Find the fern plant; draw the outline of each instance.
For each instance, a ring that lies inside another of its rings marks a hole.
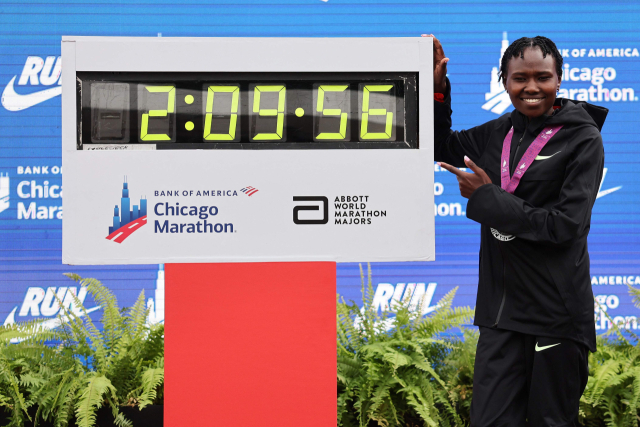
[[[451,308],[456,288],[440,299],[436,312],[429,316],[422,315],[423,302],[414,307],[406,300],[393,305],[390,309],[379,314],[373,304],[373,293],[370,265],[366,281],[361,267],[363,306],[361,310],[354,304],[347,304],[338,296],[337,308],[338,426],[348,427],[377,425],[384,426],[459,426],[466,424],[458,414],[460,397],[441,376],[446,370],[443,362],[447,354],[462,348],[461,341],[443,336],[446,331],[470,322],[474,311],[467,307]]]
[[[40,420],[50,421],[57,427],[67,427],[72,420],[80,427],[91,427],[95,425],[97,410],[106,405],[110,410],[118,427],[129,427],[133,424],[118,410],[121,405],[137,406],[141,409],[150,404],[162,402],[164,379],[164,325],[147,325],[148,312],[145,308],[144,290],[130,310],[120,310],[115,296],[96,279],[83,279],[73,273],[67,276],[83,285],[103,310],[101,331],[93,322],[79,299],[74,296],[75,309],[71,310],[60,303],[59,327],[52,331],[43,329],[42,322],[35,321],[0,327],[0,407],[11,414],[9,426],[22,427],[27,419],[36,423]],[[16,345],[10,341],[20,340]]]
[[[443,363],[442,375],[447,384],[450,398],[452,402],[456,406],[459,416],[466,424],[470,424],[470,416],[471,402],[473,391],[473,380],[476,349],[479,337],[479,332],[474,329],[463,329],[463,340],[456,342],[456,346],[446,356]]]
[[[628,330],[624,333],[601,306],[598,314],[608,317],[613,327],[607,333],[598,337],[598,351],[589,356],[589,376],[587,385],[580,402],[580,416],[586,427],[604,426],[615,427],[638,427],[640,420],[640,344],[639,337]],[[629,292],[636,307],[640,309],[640,290],[629,286]],[[635,343],[630,342],[624,334],[630,335]],[[611,338],[612,333],[615,337]]]
[[[343,427],[386,426],[446,426],[469,425],[470,406],[473,389],[473,374],[476,348],[479,335],[475,330],[463,329],[463,340],[441,337],[441,332],[468,323],[473,311],[467,308],[451,309],[455,288],[438,303],[438,310],[430,317],[422,317],[420,309],[413,311],[407,301],[398,302],[387,312],[377,313],[372,303],[373,293],[370,267],[367,280],[361,270],[363,301],[362,310],[354,304],[347,304],[338,296],[338,425]],[[598,337],[598,351],[589,355],[589,376],[587,385],[580,402],[580,421],[587,427],[640,427],[640,338],[629,330],[622,330],[602,308],[600,314],[608,317],[613,327],[609,332]],[[640,308],[640,289],[628,287],[636,308]]]

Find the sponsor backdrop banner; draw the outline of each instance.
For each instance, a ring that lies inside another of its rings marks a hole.
[[[121,6],[78,0],[74,2],[6,3],[1,4],[0,85],[2,92],[0,119],[0,323],[38,318],[53,319],[59,310],[54,294],[69,306],[75,292],[96,317],[101,312],[85,293],[60,273],[71,271],[101,280],[115,292],[122,306],[130,306],[144,288],[153,321],[164,321],[164,280],[162,265],[80,267],[61,265],[61,229],[63,190],[61,186],[60,41],[62,35],[280,37],[412,37],[422,33],[434,33],[444,42],[453,90],[454,128],[463,130],[485,122],[513,109],[496,79],[501,54],[511,41],[523,36],[546,35],[557,43],[565,62],[561,96],[588,101],[611,109],[603,130],[606,158],[604,177],[594,209],[590,239],[592,283],[595,296],[617,323],[637,331],[640,314],[627,295],[627,285],[640,286],[640,183],[636,177],[640,167],[640,57],[639,2],[556,1],[531,4],[498,1],[487,4],[460,1],[451,3],[408,1],[398,4],[373,1],[297,0],[266,3],[253,0],[209,4],[133,1]],[[414,298],[426,294],[424,311],[431,312],[440,297],[457,286],[455,305],[475,305],[480,226],[465,218],[466,200],[460,197],[454,177],[435,166],[436,263],[377,263],[372,265],[375,302],[382,310],[392,301],[412,294]],[[360,272],[357,264],[338,264],[338,292],[348,300],[360,301]],[[95,222],[109,224],[114,213],[97,211],[92,215]],[[598,333],[612,328],[609,320],[595,313]],[[378,60],[385,61],[384,51]]]

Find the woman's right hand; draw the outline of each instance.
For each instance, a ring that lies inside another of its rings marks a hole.
[[[434,93],[440,93],[444,94],[446,91],[446,86],[447,64],[449,60],[445,55],[440,41],[432,34],[424,34],[423,37],[433,37],[433,50],[434,80]]]

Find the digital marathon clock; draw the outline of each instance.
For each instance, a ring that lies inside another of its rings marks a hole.
[[[243,149],[322,148],[417,148],[417,73],[352,72],[256,73],[239,72],[233,73],[108,73],[78,72],[78,102],[82,105],[81,125],[78,138],[79,146],[95,144],[155,144],[158,149],[211,148]]]
[[[63,229],[63,262],[71,264],[133,264],[187,262],[330,261],[426,261],[435,259],[433,184],[433,60],[432,38],[177,38],[63,37],[62,137],[65,198]]]

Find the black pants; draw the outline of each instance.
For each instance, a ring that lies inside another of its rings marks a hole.
[[[579,426],[578,420],[579,400],[585,388],[588,377],[588,350],[586,346],[567,339],[540,337],[511,331],[480,327],[480,336],[476,352],[473,395],[471,409],[471,427],[552,427]]]

